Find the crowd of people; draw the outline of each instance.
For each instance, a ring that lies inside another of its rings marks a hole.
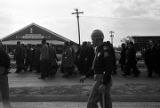
[[[144,58],[144,60],[148,70],[148,77],[152,77],[153,75],[153,71],[156,75],[157,73],[160,77],[160,42],[156,42],[150,41],[146,49],[145,48],[143,52]]]
[[[121,48],[121,50],[119,63],[122,71],[124,72],[123,76],[127,76],[132,75],[135,77],[138,77],[140,73],[139,69],[137,67],[137,63],[136,50],[133,42],[131,40],[130,42],[124,43],[121,45],[122,50]]]
[[[61,59],[57,57],[56,52],[56,50],[53,44],[49,44],[45,39],[43,39],[41,44],[33,46],[29,44],[27,45],[26,46],[19,41],[17,43],[16,50],[15,48],[14,58],[16,62],[16,73],[27,72],[25,71],[30,71],[30,72],[34,70],[38,73],[41,73],[41,75],[40,79],[43,79],[53,77],[55,76],[58,69],[65,75],[62,76],[66,78],[76,74],[85,75],[89,73],[88,77],[93,77],[94,73],[92,68],[92,63],[94,59],[95,55],[95,47],[89,42],[85,41],[81,46],[73,44],[72,42],[65,42],[64,45]],[[116,61],[115,56],[114,50],[112,45],[108,40],[105,44],[110,46],[112,50],[112,54],[114,55],[114,60]],[[116,73],[116,62],[115,63],[114,61],[115,71],[113,71],[114,75]],[[60,64],[57,62],[60,61]]]
[[[146,47],[141,50],[141,57],[144,61],[144,63],[147,69],[147,77],[152,78],[154,73],[156,76],[160,76],[160,55],[159,57],[160,53],[160,42],[156,41],[158,42],[149,41]],[[133,42],[126,42],[128,43],[123,43],[121,46],[122,50],[121,48],[120,58],[119,62],[121,69],[124,73],[123,75],[125,76],[130,75],[135,75],[133,76],[138,77],[140,73],[140,72],[136,65],[138,60],[136,56],[136,51],[135,46]]]
[[[55,76],[58,69],[65,75],[62,76],[66,78],[76,74],[85,75],[89,73],[88,77],[93,77],[94,73],[92,68],[92,64],[95,56],[95,46],[92,45],[91,42],[84,41],[81,46],[74,44],[71,42],[65,42],[63,48],[62,55],[61,59],[57,57],[56,53],[56,49],[53,44],[51,44],[47,43],[45,39],[43,39],[41,44],[40,44],[33,46],[29,44],[26,46],[18,41],[14,56],[14,57],[16,61],[16,73],[19,73],[25,71],[30,71],[34,70],[38,73],[42,73],[40,79],[44,79],[48,77],[53,77]],[[133,41],[128,41],[130,42],[123,43],[122,42],[119,62],[122,73],[123,71],[123,76],[127,76],[134,75],[132,76],[137,77],[140,75],[140,71],[137,67],[137,62],[136,51]],[[153,42],[150,42],[149,46],[144,50],[142,52],[143,57],[145,62],[145,64],[148,70],[148,77],[152,77],[152,73],[154,72],[159,74],[160,75],[159,63],[160,59],[158,55],[159,55],[160,49],[159,44],[153,44]],[[110,46],[112,50],[112,54],[114,58],[113,62],[114,68],[112,74],[113,75],[117,74],[117,61],[115,53],[115,51],[112,44],[108,41],[103,43]],[[60,65],[59,63],[58,61],[60,61]]]
[[[58,62],[57,64],[58,59],[56,55],[56,51],[54,45],[52,44],[47,43],[45,39],[44,40],[43,38],[41,46],[40,44],[33,46],[29,44],[26,46],[19,41],[17,42],[17,46],[15,50],[14,57],[14,58],[16,62],[16,73],[26,72],[27,71],[31,71],[35,70],[37,73],[41,73],[41,75],[40,79],[45,79],[47,77],[54,77],[55,73],[56,74],[58,67]]]

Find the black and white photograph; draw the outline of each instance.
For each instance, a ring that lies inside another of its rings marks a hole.
[[[160,108],[160,0],[0,0],[0,108]]]

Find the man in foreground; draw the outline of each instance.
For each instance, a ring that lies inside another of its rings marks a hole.
[[[92,41],[94,46],[96,46],[95,57],[93,61],[92,68],[94,71],[94,77],[95,83],[94,85],[88,101],[87,108],[98,108],[98,107],[97,103],[100,102],[101,108],[112,108],[112,103],[110,94],[110,90],[112,83],[111,75],[113,70],[113,57],[110,46],[103,42],[104,36],[102,31],[100,30],[94,30],[91,35]],[[82,76],[80,79],[80,83],[81,81],[82,83],[87,76],[89,74],[86,74],[86,76]]]

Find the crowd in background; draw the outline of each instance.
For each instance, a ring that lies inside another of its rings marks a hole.
[[[25,45],[20,43],[20,41],[17,42],[17,44],[14,55],[14,58],[16,62],[16,73],[20,73],[24,71],[31,71],[35,70],[37,73],[41,73],[41,79],[45,79],[47,77],[54,77],[55,73],[56,74],[58,67],[57,59],[58,61],[58,59],[56,55],[56,51],[54,45],[52,44],[47,43],[45,39],[43,40],[41,46],[40,44],[33,46],[29,44],[26,47]]]
[[[121,69],[124,73],[123,76],[135,75],[134,76],[134,77],[138,77],[140,73],[139,69],[137,67],[137,63],[136,50],[133,42],[129,41],[131,42],[124,43],[121,45],[122,49],[121,48],[121,53],[119,54],[121,54],[119,62],[121,67]]]
[[[75,44],[71,42],[65,42],[63,48],[62,55],[61,59],[57,57],[56,53],[56,49],[54,45],[46,42],[45,38],[43,41],[42,39],[42,44],[32,45],[28,44],[28,45],[21,44],[18,40],[16,49],[14,54],[14,58],[16,61],[16,73],[18,73],[28,71],[36,71],[36,72],[41,74],[41,75],[40,79],[44,79],[48,77],[53,77],[55,76],[58,69],[64,74],[63,77],[69,77],[73,75],[78,75],[76,74],[84,75],[88,73],[90,73],[89,77],[93,77],[94,73],[92,69],[91,68],[92,64],[95,54],[95,48],[91,43],[91,42],[84,41],[81,46]],[[119,62],[122,73],[123,72],[122,76],[132,76],[137,77],[140,75],[140,71],[137,67],[137,61],[136,52],[137,52],[133,42],[129,41],[131,42],[122,43],[121,47],[120,56]],[[146,49],[145,48],[142,52],[143,59],[144,57],[145,64],[148,70],[148,77],[152,77],[153,72],[160,75],[160,71],[159,66],[160,57],[158,56],[160,53],[160,44],[156,43],[150,42]],[[112,74],[115,75],[117,74],[117,63],[116,54],[112,44],[108,41],[107,40],[106,44],[109,44],[112,49],[112,53],[114,57],[114,69]]]
[[[160,42],[156,42],[150,41],[147,47],[143,51],[144,60],[148,70],[148,77],[152,77],[153,75],[153,73],[158,74],[160,77]]]
[[[56,54],[56,50],[53,44],[48,44],[44,38],[42,41],[42,44],[39,44],[34,46],[29,44],[27,45],[22,44],[19,40],[17,43],[17,44],[14,55],[14,58],[16,62],[16,73],[19,73],[29,71],[36,71],[37,73],[41,73],[41,79],[44,79],[48,77],[54,77],[58,69],[64,74],[63,77],[70,77],[70,76],[78,74],[83,75],[87,74],[88,72],[90,73],[89,77],[93,77],[94,72],[93,71],[91,68],[92,64],[95,54],[95,47],[90,43],[92,42],[83,42],[83,44],[81,46],[74,44],[71,42],[65,42],[64,45],[61,59],[58,59],[57,55]],[[114,56],[115,58],[115,53],[112,44],[111,45],[109,41],[105,43],[109,45],[110,45],[112,49],[112,53]],[[115,74],[116,74],[116,58],[114,63],[115,67],[115,71],[112,73]],[[57,62],[60,61],[60,64]]]
[[[146,47],[141,50],[141,59],[145,60],[144,61],[144,63],[147,69],[147,77],[153,77],[153,74],[160,76],[160,42],[156,41],[158,42],[149,41]],[[137,62],[138,60],[136,56],[136,50],[134,45],[133,42],[126,42],[128,43],[123,43],[121,46],[122,50],[121,48],[121,54],[119,62],[121,67],[121,70],[125,73],[122,75],[126,76],[131,74],[132,72],[134,75],[135,76],[139,76],[140,72],[137,67]]]

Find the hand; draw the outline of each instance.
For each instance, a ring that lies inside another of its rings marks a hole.
[[[103,84],[101,84],[98,89],[100,93],[105,93],[106,91],[106,86]]]
[[[103,75],[101,74],[95,74],[94,76],[94,80],[97,81],[102,81]]]
[[[84,83],[85,78],[86,80],[86,75],[85,77],[84,75],[80,77],[80,83]]]

